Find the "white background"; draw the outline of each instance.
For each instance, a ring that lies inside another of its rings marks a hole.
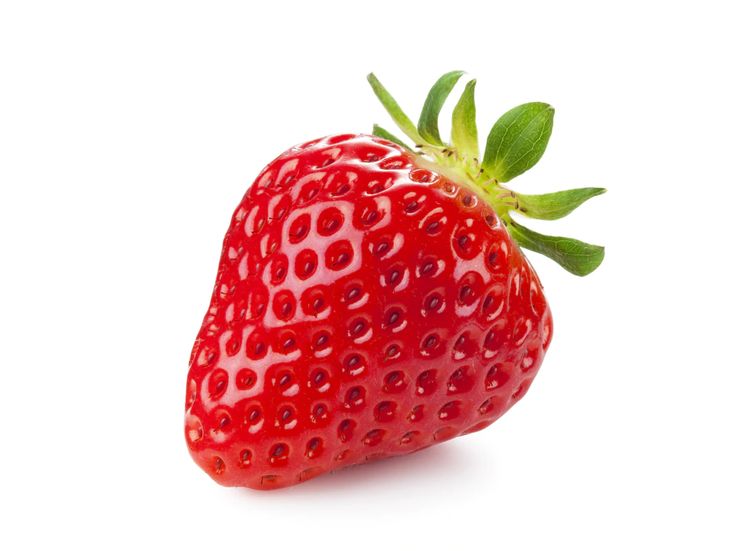
[[[736,549],[735,406],[733,221],[735,199],[734,29],[727,2],[381,2],[365,2],[64,2],[3,2],[0,6],[0,179],[1,301],[0,546],[4,549],[531,549]],[[556,337],[535,385],[520,405],[489,429],[404,458],[354,468],[271,494],[217,486],[189,459],[183,435],[184,388],[189,350],[209,300],[221,243],[231,212],[260,168],[290,145],[326,134],[369,130],[374,121],[392,127],[364,80],[374,70],[407,110],[416,116],[428,88],[441,73],[460,67],[476,78],[482,136],[501,112],[523,101],[544,100],[556,106],[555,129],[544,160],[514,183],[520,191],[541,192],[580,186],[604,186],[610,191],[561,222],[529,223],[538,229],[607,245],[607,258],[598,272],[582,280],[541,257],[532,255],[555,314]]]

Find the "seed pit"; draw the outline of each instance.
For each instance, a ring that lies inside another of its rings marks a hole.
[[[344,221],[344,216],[340,210],[336,208],[327,208],[320,216],[317,225],[318,231],[321,235],[326,236],[331,235],[338,231]]]
[[[479,406],[478,411],[481,415],[485,415],[493,409],[493,405],[492,400],[490,398],[486,400]]]
[[[281,318],[284,319],[288,319],[289,316],[290,318],[291,311],[292,313],[293,305],[289,302],[284,302],[281,306]]]
[[[319,392],[325,392],[329,387],[329,375],[324,369],[318,368],[313,371],[310,380],[310,386],[317,390]]]
[[[313,406],[310,417],[311,422],[315,424],[321,424],[325,422],[328,417],[328,413],[327,406],[322,403],[318,403]]]
[[[289,229],[289,239],[291,243],[299,243],[306,237],[310,229],[311,217],[307,214],[302,214],[292,223]]]
[[[286,463],[288,457],[289,447],[284,443],[279,443],[274,445],[271,449],[269,453],[269,462],[273,465],[278,465]]]
[[[437,265],[434,260],[426,260],[422,265],[420,269],[420,274],[424,276],[430,276],[434,274],[437,270]]]
[[[453,427],[449,426],[445,426],[438,429],[433,433],[433,440],[436,442],[440,442],[445,441],[455,436],[457,432]]]
[[[538,351],[534,350],[526,350],[524,355],[520,363],[520,365],[522,372],[528,372],[536,365],[538,357]]]
[[[384,379],[384,383],[383,388],[384,392],[389,393],[398,393],[403,391],[406,387],[407,381],[403,372],[401,371],[393,371],[387,375]]]
[[[448,217],[442,212],[441,207],[431,212],[428,216],[424,218],[420,224],[420,227],[424,226],[425,232],[431,236],[437,235],[441,232],[448,221]]]
[[[241,343],[239,337],[235,336],[231,337],[226,344],[226,352],[228,356],[233,356],[239,351]]]
[[[354,421],[349,419],[345,419],[339,424],[338,429],[338,437],[341,442],[347,442],[352,439],[356,425]]]
[[[214,371],[210,378],[209,384],[210,394],[210,398],[213,400],[218,400],[224,394],[228,384],[228,373],[221,369],[219,369]]]
[[[485,387],[487,391],[492,391],[505,385],[508,381],[510,377],[506,372],[501,369],[501,364],[496,364],[491,367],[487,373],[485,380]]]
[[[376,162],[382,159],[387,155],[387,151],[384,147],[380,146],[374,142],[374,145],[370,145],[366,146],[361,150],[358,153],[359,158],[364,162],[369,163]]]
[[[366,187],[367,191],[366,195],[374,195],[380,193],[384,191],[392,186],[393,183],[390,179],[385,181],[376,180],[369,182]]]
[[[347,240],[334,243],[327,248],[326,255],[326,263],[328,267],[333,270],[340,270],[348,266],[353,258],[353,252],[352,247]]]
[[[358,376],[365,370],[366,366],[365,360],[361,355],[357,354],[350,354],[346,359],[344,365],[344,370],[349,376],[354,377]]]
[[[416,386],[416,395],[425,396],[433,394],[436,390],[438,385],[437,382],[437,371],[433,369],[431,370],[427,370],[423,372],[418,376]]]
[[[261,358],[265,356],[266,350],[266,345],[261,339],[260,341],[260,336],[256,335],[250,338],[248,342],[246,353],[251,359],[256,360]]]
[[[187,437],[191,443],[195,443],[199,441],[203,438],[204,434],[204,430],[201,422],[199,418],[195,415],[187,414],[185,424],[186,433]]]
[[[376,421],[381,422],[390,422],[395,418],[397,405],[395,402],[387,401],[381,401],[374,409],[374,417]]]
[[[336,462],[340,462],[344,461],[347,456],[349,455],[350,451],[351,450],[344,450],[335,455],[334,460]]]
[[[491,329],[486,335],[483,342],[483,346],[485,350],[484,356],[488,358],[493,357],[500,349],[503,343],[505,333],[499,330]]]
[[[379,215],[375,209],[371,207],[366,207],[362,212],[360,216],[361,223],[365,226],[370,226],[374,224],[378,221]]]
[[[360,336],[365,333],[367,327],[367,323],[364,319],[359,319],[354,321],[350,329],[350,336],[354,338]]]
[[[299,203],[302,205],[306,204],[312,201],[316,196],[319,190],[319,183],[312,182],[304,186],[300,194]]]
[[[316,269],[318,261],[317,254],[312,249],[305,249],[298,253],[295,260],[295,272],[298,277],[303,280],[308,278],[313,275]]]
[[[338,196],[342,196],[346,194],[350,191],[350,185],[346,183],[343,183],[333,192],[333,196],[338,197]]]
[[[347,302],[353,302],[357,300],[361,296],[362,292],[361,288],[358,286],[353,286],[346,291],[345,297]]]
[[[316,296],[312,301],[312,311],[316,314],[320,313],[324,309],[325,305],[325,300],[323,296]]]
[[[390,310],[387,314],[386,321],[386,326],[391,327],[398,325],[401,319],[402,315],[401,310],[395,308]]]
[[[314,348],[317,350],[324,349],[328,345],[330,336],[327,332],[320,332],[315,336],[314,343]]]
[[[309,440],[307,444],[305,454],[308,458],[312,459],[317,457],[321,455],[323,451],[324,445],[322,439],[318,437],[314,437]]]
[[[461,402],[457,401],[451,401],[442,406],[439,411],[438,414],[439,419],[445,421],[451,420],[456,418],[460,415],[461,411]]]
[[[360,386],[353,387],[346,393],[344,403],[344,408],[350,410],[355,410],[362,409],[365,405],[365,389]]]
[[[226,429],[230,424],[231,420],[228,414],[226,413],[222,413],[218,423],[219,429],[222,430]]]
[[[422,343],[420,353],[427,355],[433,353],[434,349],[438,346],[439,342],[439,337],[435,334],[431,334],[426,337]]]
[[[437,175],[428,170],[424,169],[417,169],[410,171],[409,176],[412,181],[420,183],[428,183],[433,181],[437,179]]]
[[[197,363],[198,367],[207,367],[211,366],[214,362],[217,356],[216,350],[209,345],[205,345],[198,356]]]
[[[363,443],[367,446],[375,446],[379,444],[383,439],[386,433],[386,431],[382,429],[373,429],[366,434],[363,439]]]
[[[507,264],[508,246],[506,242],[502,241],[495,241],[491,246],[486,255],[486,261],[489,268],[493,271],[498,271],[503,269]]]
[[[293,396],[299,392],[299,386],[292,372],[288,371],[280,371],[272,381],[272,383],[283,396]]]
[[[258,422],[261,418],[262,414],[260,408],[257,406],[252,406],[246,414],[246,419],[249,423],[254,424]]]
[[[454,345],[452,354],[454,360],[461,360],[468,356],[472,354],[474,348],[474,344],[470,337],[470,335],[468,332],[464,332],[459,336]]]
[[[379,163],[379,167],[385,170],[393,170],[405,168],[408,162],[400,157],[392,157],[384,160]]]
[[[197,384],[194,379],[190,379],[187,384],[187,390],[186,409],[189,410],[196,400],[197,392]]]
[[[421,421],[424,416],[424,405],[416,405],[411,411],[407,417],[407,420],[412,423]]]
[[[381,240],[375,247],[374,252],[376,256],[381,257],[385,255],[388,251],[390,249],[390,245],[388,241],[384,240]]]
[[[454,371],[450,377],[447,384],[448,394],[458,394],[467,392],[472,389],[474,382],[473,378],[469,373],[467,367],[463,367]]]

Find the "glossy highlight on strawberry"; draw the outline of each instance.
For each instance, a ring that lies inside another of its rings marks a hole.
[[[484,191],[440,164],[434,165],[407,148],[377,136],[346,134],[312,141],[286,151],[263,170],[236,209],[225,237],[212,300],[192,351],[187,386],[185,436],[192,457],[214,480],[224,485],[271,489],[292,485],[345,466],[409,452],[487,427],[517,402],[529,389],[552,338],[552,318],[538,277],[508,231],[508,222]]]

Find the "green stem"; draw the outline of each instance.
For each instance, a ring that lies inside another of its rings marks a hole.
[[[478,160],[477,131],[475,120],[474,80],[469,82],[453,113],[452,144],[445,144],[441,139],[437,122],[439,114],[451,90],[462,74],[462,71],[452,71],[439,78],[428,94],[418,125],[414,124],[373,74],[368,76],[371,87],[396,124],[416,145],[417,151],[411,150],[397,138],[379,126],[374,126],[374,134],[396,143],[414,155],[417,165],[439,173],[449,180],[464,185],[473,191],[494,210],[503,221],[511,236],[519,246],[545,255],[576,275],[586,275],[596,269],[604,258],[604,248],[566,237],[543,235],[519,224],[511,216],[511,212],[518,212],[530,218],[553,220],[566,216],[589,199],[605,192],[603,188],[579,188],[534,195],[518,194],[500,184],[523,173],[537,163],[544,152],[552,130],[554,109],[546,103],[533,102],[520,105],[506,112],[493,126],[488,136],[483,161]]]

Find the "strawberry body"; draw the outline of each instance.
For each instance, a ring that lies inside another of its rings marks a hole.
[[[537,276],[493,209],[468,187],[441,174],[398,145],[370,135],[342,135],[317,140],[288,150],[263,170],[236,209],[225,237],[213,297],[191,354],[186,403],[186,442],[195,461],[220,484],[265,489],[287,486],[342,467],[382,457],[407,453],[489,426],[524,395],[537,372],[552,335],[551,316]]]

